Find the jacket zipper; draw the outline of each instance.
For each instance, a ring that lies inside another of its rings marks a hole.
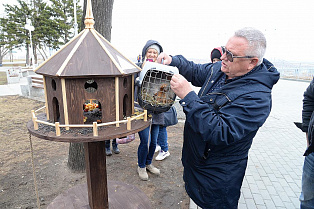
[[[213,74],[213,67],[211,67],[211,74],[202,92],[200,96],[203,96],[203,94],[205,90],[206,89],[209,82],[210,81]]]

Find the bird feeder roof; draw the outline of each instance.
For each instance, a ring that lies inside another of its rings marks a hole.
[[[90,2],[88,1],[85,20],[85,28],[81,33],[76,36],[64,46],[55,54],[35,69],[35,72],[42,75],[64,77],[84,77],[88,76],[97,77],[111,77],[122,76],[142,71],[139,67],[123,55],[117,50],[100,34],[93,28],[94,22]]]
[[[122,76],[128,74],[139,72],[141,69],[115,49],[111,44],[94,29],[85,29],[68,43],[53,56],[37,68],[35,72],[39,74],[51,76],[69,77],[102,76]]]

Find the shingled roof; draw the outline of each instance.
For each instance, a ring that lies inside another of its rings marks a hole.
[[[110,77],[121,76],[128,74],[139,72],[141,69],[139,68],[131,61],[114,48],[109,41],[108,41],[93,28],[94,23],[91,5],[87,4],[85,23],[85,29],[64,46],[55,54],[34,70],[38,74],[49,76],[70,77],[84,77],[89,76],[102,77],[106,76]]]

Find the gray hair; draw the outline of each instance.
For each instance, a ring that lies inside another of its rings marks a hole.
[[[236,31],[234,35],[236,37],[240,37],[245,38],[248,42],[249,47],[246,53],[246,56],[254,56],[258,57],[259,61],[258,61],[257,65],[260,65],[262,63],[263,59],[266,49],[266,39],[263,33],[260,31],[256,29],[250,27],[246,27],[242,29]]]

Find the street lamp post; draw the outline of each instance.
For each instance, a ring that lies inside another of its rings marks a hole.
[[[34,69],[34,55],[33,51],[32,38],[31,31],[34,31],[35,27],[34,29],[34,26],[31,25],[31,21],[30,19],[26,19],[26,23],[24,28],[28,30],[29,30],[30,40],[30,50],[32,62],[33,71]]]
[[[78,26],[77,22],[76,9],[76,0],[73,0],[74,6],[74,28],[75,36],[78,35]]]

